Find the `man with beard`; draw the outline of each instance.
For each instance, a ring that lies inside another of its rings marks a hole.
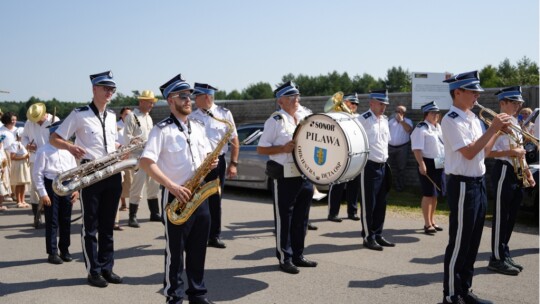
[[[151,177],[163,186],[162,197],[163,210],[167,210],[165,205],[177,198],[180,204],[188,202],[193,194],[189,189],[183,186],[192,178],[211,150],[205,131],[204,124],[187,118],[192,111],[191,95],[193,91],[189,84],[179,74],[160,87],[163,96],[167,101],[171,112],[170,116],[156,125],[148,135],[148,140],[140,160],[140,166]],[[206,199],[182,225],[173,224],[164,213],[166,246],[164,287],[163,291],[167,303],[181,303],[186,294],[190,303],[213,303],[206,298],[207,290],[204,281],[204,269],[208,237],[210,226],[210,216],[208,203]],[[185,263],[188,288],[184,293],[182,275],[184,267],[184,251],[186,252]],[[212,162],[212,168],[217,167],[217,159]]]

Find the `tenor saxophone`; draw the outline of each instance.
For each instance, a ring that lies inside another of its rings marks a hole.
[[[60,174],[56,177],[52,184],[53,191],[60,196],[65,196],[73,192],[86,187],[120,172],[124,170],[133,168],[138,165],[138,158],[134,157],[126,159],[123,157],[128,153],[141,152],[145,145],[146,141],[135,140],[135,141],[103,157],[83,164]]]
[[[168,219],[172,224],[179,225],[185,223],[201,204],[209,197],[215,194],[221,195],[221,190],[219,178],[213,180],[204,184],[202,184],[207,174],[212,170],[211,165],[214,160],[218,157],[222,149],[229,139],[234,131],[234,127],[228,120],[216,118],[212,113],[205,111],[209,116],[215,120],[225,124],[228,126],[227,132],[219,142],[213,152],[208,155],[196,171],[192,178],[187,181],[184,185],[185,188],[189,189],[193,196],[185,203],[180,203],[176,197],[170,204],[169,202],[165,208]]]

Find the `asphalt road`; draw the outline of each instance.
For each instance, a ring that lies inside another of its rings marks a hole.
[[[208,298],[218,303],[441,303],[442,299],[443,258],[448,236],[446,230],[433,236],[423,234],[421,214],[388,213],[385,226],[385,237],[397,243],[397,247],[378,252],[363,248],[360,233],[360,223],[345,219],[341,224],[326,221],[327,206],[321,205],[313,206],[310,217],[320,229],[308,232],[305,253],[308,258],[318,261],[320,266],[310,269],[302,268],[300,274],[292,275],[279,271],[275,251],[271,200],[268,195],[250,190],[229,188],[225,192],[223,206],[223,238],[227,245],[226,249],[208,248],[206,264],[206,284],[209,291]],[[125,231],[115,232],[115,272],[124,276],[124,283],[101,289],[87,285],[80,240],[80,220],[72,225],[71,252],[75,258],[73,262],[60,265],[47,264],[44,239],[44,230],[31,227],[32,217],[29,209],[11,209],[0,214],[0,303],[164,303],[161,293],[164,263],[164,239],[162,223],[148,222],[148,207],[144,204],[139,211],[140,229],[125,227]],[[490,254],[491,223],[486,223],[477,262],[473,288],[476,294],[499,303],[539,303],[539,247],[538,228],[516,227],[510,245],[514,259],[526,267],[522,273],[514,277],[497,274],[486,270]],[[438,217],[439,225],[447,228],[446,217]],[[128,212],[121,212],[121,222],[126,226]],[[77,204],[73,217],[80,215],[80,209]],[[341,215],[347,214],[342,205]],[[4,203],[13,208],[13,203]]]

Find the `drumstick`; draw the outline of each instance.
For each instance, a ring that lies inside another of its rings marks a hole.
[[[435,186],[438,191],[442,191],[441,190],[436,184],[429,176],[429,174],[428,176],[426,172],[425,178],[426,176],[428,180]]]

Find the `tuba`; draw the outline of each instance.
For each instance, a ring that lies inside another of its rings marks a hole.
[[[167,204],[165,208],[168,219],[172,224],[179,225],[185,223],[201,204],[209,197],[217,193],[221,196],[221,190],[219,178],[213,180],[202,185],[205,177],[211,170],[211,164],[219,155],[222,149],[231,136],[234,130],[233,126],[228,120],[216,118],[212,113],[205,111],[209,116],[215,120],[225,124],[229,127],[224,137],[219,142],[213,152],[208,155],[196,171],[192,178],[187,181],[184,185],[185,188],[189,189],[192,194],[192,196],[187,203],[180,203],[176,197],[171,203]]]
[[[344,95],[342,91],[335,93],[332,97],[328,99],[324,107],[324,111],[325,113],[330,112],[344,112],[350,114],[352,114],[352,112],[343,101],[343,97]]]
[[[56,177],[52,184],[53,191],[60,196],[65,196],[75,191],[89,186],[124,170],[136,167],[138,163],[138,158],[132,158],[124,159],[124,155],[135,152],[141,152],[147,142],[135,139],[132,143],[126,145],[104,157],[88,162],[60,174]]]

